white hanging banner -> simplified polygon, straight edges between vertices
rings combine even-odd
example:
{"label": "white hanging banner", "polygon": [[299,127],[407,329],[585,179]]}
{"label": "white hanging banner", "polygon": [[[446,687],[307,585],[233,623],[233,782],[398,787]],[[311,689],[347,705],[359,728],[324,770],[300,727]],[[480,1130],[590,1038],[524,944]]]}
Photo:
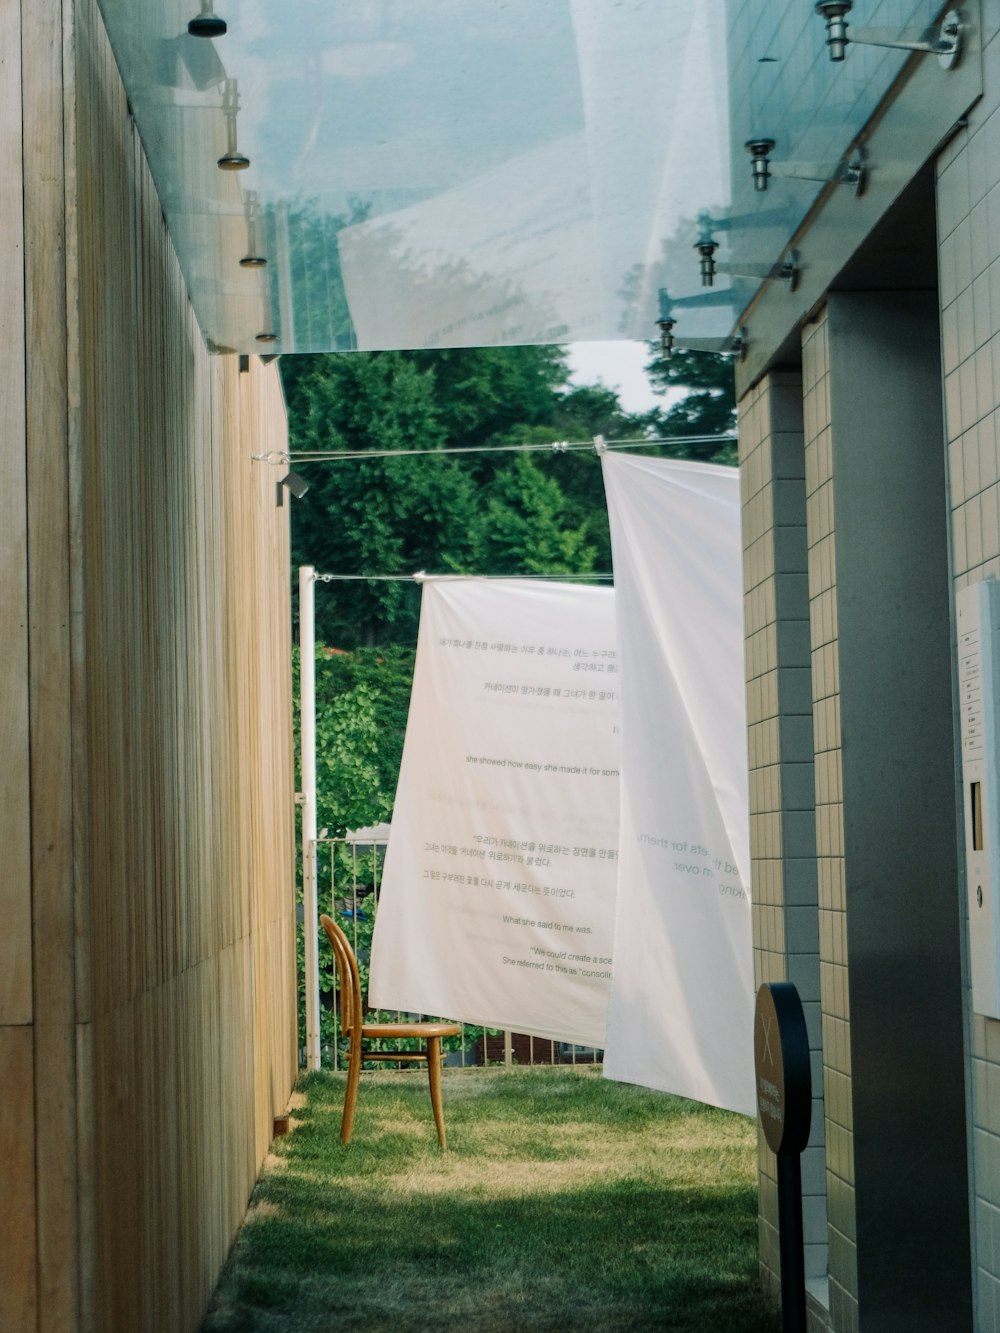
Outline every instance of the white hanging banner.
{"label": "white hanging banner", "polygon": [[753,1032],[754,1010],[739,473],[730,467],[605,455],[603,464],[612,535],[622,699],[622,812],[614,961],[604,1071],[609,1076],[754,1115]]}
{"label": "white hanging banner", "polygon": [[437,1015],[600,1048],[604,1041],[617,875],[619,788],[618,684],[612,591],[540,581],[438,578],[425,581],[412,698],[372,948],[369,1001],[374,1007]]}

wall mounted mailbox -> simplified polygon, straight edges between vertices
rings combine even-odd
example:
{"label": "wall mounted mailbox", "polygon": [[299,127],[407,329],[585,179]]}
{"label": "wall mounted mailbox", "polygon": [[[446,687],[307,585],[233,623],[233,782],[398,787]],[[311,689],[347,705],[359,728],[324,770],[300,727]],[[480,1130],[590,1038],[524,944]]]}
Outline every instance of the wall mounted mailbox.
{"label": "wall mounted mailbox", "polygon": [[974,1012],[1000,1019],[1000,902],[1000,765],[998,761],[998,708],[1000,704],[1000,580],[982,580],[959,591],[956,598],[956,620],[962,764],[962,781],[971,969]]}

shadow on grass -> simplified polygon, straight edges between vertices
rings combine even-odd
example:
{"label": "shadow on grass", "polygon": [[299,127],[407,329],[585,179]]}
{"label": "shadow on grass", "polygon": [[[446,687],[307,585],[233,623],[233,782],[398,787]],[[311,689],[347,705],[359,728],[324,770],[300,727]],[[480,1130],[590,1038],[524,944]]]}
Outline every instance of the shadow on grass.
{"label": "shadow on grass", "polygon": [[[488,1089],[459,1084],[448,1108],[454,1150],[442,1158],[427,1142],[425,1112],[414,1083],[384,1086],[369,1111],[367,1128],[346,1151],[336,1139],[337,1081],[307,1082],[310,1100],[304,1121],[282,1150],[284,1165],[265,1173],[206,1322],[205,1333],[306,1333],[310,1330],[580,1330],[671,1329],[683,1333],[774,1333],[778,1321],[756,1288],[756,1193],[752,1183],[752,1126],[744,1120],[596,1079],[507,1076]],[[738,1168],[734,1167],[731,1139],[738,1141]]]}

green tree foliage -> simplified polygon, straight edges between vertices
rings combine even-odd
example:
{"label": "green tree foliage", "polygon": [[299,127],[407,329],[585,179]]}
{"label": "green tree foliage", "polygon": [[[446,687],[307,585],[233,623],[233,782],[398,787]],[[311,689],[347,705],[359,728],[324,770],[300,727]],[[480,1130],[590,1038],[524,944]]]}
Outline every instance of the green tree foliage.
{"label": "green tree foliage", "polygon": [[[415,366],[433,376],[440,423],[450,447],[502,442],[517,443],[524,428],[551,422],[554,405],[567,378],[566,356],[561,348],[552,346],[528,346],[520,347],[445,349],[406,353]],[[479,467],[488,466],[488,460],[481,460]]]}
{"label": "green tree foliage", "polygon": [[[601,386],[569,386],[564,351],[558,347],[525,347],[295,356],[281,360],[294,451],[371,452],[373,458],[305,466],[312,488],[294,510],[293,561],[328,573],[409,575],[415,572],[580,575],[610,572],[610,548],[600,469],[588,453],[514,452],[448,453],[455,449],[604,438],[641,440],[666,431],[687,435],[717,428],[699,420],[729,421],[721,407],[720,371],[702,388],[707,372],[696,367],[699,401],[692,409],[631,415],[623,411],[614,392]],[[341,647],[415,641],[420,593],[412,583],[374,582],[327,586],[317,601],[317,639]],[[706,457],[704,446],[680,446],[668,451],[682,457]],[[410,458],[379,458],[376,453],[393,450],[429,451]]]}
{"label": "green tree foliage", "polygon": [[[293,561],[332,574],[404,575],[403,581],[341,582],[324,586],[316,601],[317,640],[339,647],[416,642],[420,589],[404,577],[416,572],[449,573],[585,575],[610,572],[611,554],[600,468],[589,453],[492,452],[496,446],[590,440],[599,434],[608,440],[672,437],[673,443],[649,452],[716,462],[735,462],[734,446],[698,443],[691,437],[730,432],[734,421],[733,369],[729,358],[679,351],[666,362],[651,345],[650,379],[664,391],[687,387],[683,400],[638,416],[624,413],[615,393],[601,385],[570,386],[562,348],[528,347],[308,355],[283,358],[280,364],[288,404],[293,452],[361,453],[372,457],[301,466],[312,486],[293,512]],[[385,451],[422,451],[411,457],[379,457]]]}
{"label": "green tree foliage", "polygon": [[572,527],[566,520],[567,501],[555,477],[544,475],[531,454],[519,453],[495,478],[480,528],[479,551],[481,567],[492,572],[547,575],[584,574],[593,572],[595,548],[588,544],[585,522]]}
{"label": "green tree foliage", "polygon": [[[309,470],[310,490],[295,510],[293,562],[312,564],[322,572],[370,573],[459,572],[470,567],[474,552],[477,500],[474,480],[455,458],[442,457],[380,458],[320,464]],[[285,358],[282,365],[294,449],[335,451],[442,450],[447,440],[440,420],[433,372],[400,352]],[[317,638],[339,646],[414,640],[418,606],[413,587],[401,583],[339,584],[335,593],[317,599]]]}
{"label": "green tree foliage", "polygon": [[[639,416],[625,414],[614,392],[601,386],[569,386],[564,353],[558,347],[303,355],[283,358],[280,364],[288,408],[292,450],[368,454],[372,457],[300,466],[311,488],[293,510],[293,561],[329,574],[444,573],[587,575],[611,571],[611,553],[601,472],[593,453],[527,452],[447,453],[458,448],[593,440],[642,440],[667,434],[684,437],[730,430],[733,417],[732,367],[724,359],[681,353],[670,363],[653,359],[651,378],[663,388],[690,387],[683,402]],[[390,817],[402,750],[420,604],[419,586],[410,581],[324,583],[316,595],[316,661],[318,824],[334,837]],[[355,868],[347,849],[321,846],[318,871],[328,905],[330,884],[350,884]],[[732,450],[679,442],[647,452],[717,461],[735,461]],[[332,1037],[332,959],[324,939],[320,947],[324,1043]],[[370,904],[350,924],[365,972],[373,918]],[[378,458],[386,450],[431,451],[408,458]],[[370,856],[359,863],[362,880],[374,875]]]}
{"label": "green tree foliage", "polygon": [[[562,498],[541,473],[522,475],[517,454],[446,455],[445,449],[516,441],[551,417],[566,370],[563,354],[553,347],[403,353],[397,352],[285,358],[282,367],[294,451],[431,450],[412,458],[376,458],[324,464],[309,470],[310,490],[295,510],[293,560],[332,573],[493,572],[482,563],[495,557],[506,562],[497,572],[588,572],[593,553],[578,534],[583,519],[568,520],[565,536],[544,532],[543,551],[558,550],[558,565],[543,571],[531,545],[530,516],[552,526]],[[337,646],[415,641],[419,606],[418,589],[404,582],[341,583],[317,599],[317,638]],[[512,472],[496,490],[497,475]]]}
{"label": "green tree foliage", "polygon": [[[342,838],[347,831],[385,820],[391,814],[404,737],[414,656],[411,648],[392,646],[379,650],[361,648],[349,653],[320,646],[315,657],[316,715],[317,824],[332,839]],[[348,847],[323,841],[318,848],[317,872],[322,910],[340,912],[353,908],[351,888],[356,873],[367,895],[375,877],[374,852],[361,853],[356,863]],[[333,1039],[334,960],[325,937],[320,935],[321,1041],[328,1047]],[[354,936],[365,982],[374,914],[370,897],[365,896],[358,919],[345,926]],[[305,1041],[303,939],[300,929],[298,972],[300,1045]],[[294,680],[299,681],[298,649],[293,652]],[[296,697],[295,718],[297,730],[300,714]],[[330,901],[335,889],[337,902]]]}
{"label": "green tree foliage", "polygon": [[[360,648],[348,652],[317,646],[315,670],[316,704],[317,821],[333,838],[342,837],[348,829],[366,826],[390,816],[405,732],[414,657],[412,647],[391,645],[383,649]],[[299,657],[297,648],[293,652],[294,677],[297,686]],[[295,697],[296,739],[300,711]]]}
{"label": "green tree foliage", "polygon": [[[674,388],[687,389],[685,397],[668,408],[657,412],[655,430],[658,435],[677,437],[732,433],[736,427],[734,363],[729,357],[676,349],[670,360],[663,359],[656,344],[650,344],[651,359],[646,369],[654,386],[664,391]],[[685,444],[678,442],[669,450],[669,456],[732,465],[737,463],[736,444]]]}

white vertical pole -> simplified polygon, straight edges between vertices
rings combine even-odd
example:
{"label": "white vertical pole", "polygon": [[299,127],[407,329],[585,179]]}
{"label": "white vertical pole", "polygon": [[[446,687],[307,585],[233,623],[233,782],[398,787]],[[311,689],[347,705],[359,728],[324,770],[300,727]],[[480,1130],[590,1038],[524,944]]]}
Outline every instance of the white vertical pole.
{"label": "white vertical pole", "polygon": [[300,731],[302,797],[303,922],[304,926],[304,980],[306,1019],[306,1069],[315,1070],[320,1068],[317,870],[316,841],[317,808],[316,803],[315,698],[314,567],[302,566],[299,571]]}

